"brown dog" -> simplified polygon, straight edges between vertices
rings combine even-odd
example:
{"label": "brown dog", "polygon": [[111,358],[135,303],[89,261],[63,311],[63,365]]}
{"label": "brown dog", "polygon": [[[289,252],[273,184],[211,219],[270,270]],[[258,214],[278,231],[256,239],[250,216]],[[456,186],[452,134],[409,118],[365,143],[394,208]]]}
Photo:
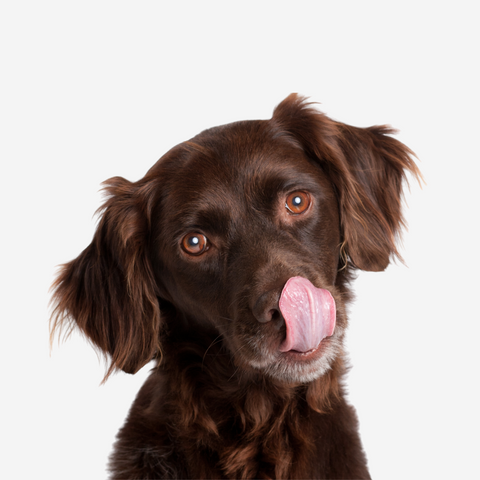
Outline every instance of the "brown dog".
{"label": "brown dog", "polygon": [[403,223],[401,211],[402,184],[406,170],[420,176],[408,148],[388,135],[393,131],[386,127],[357,128],[333,121],[309,105],[293,93],[276,108],[271,121],[246,121],[213,128],[172,149],[153,166],[142,180],[132,183],[118,176],[106,181],[108,196],[93,242],[75,260],[63,266],[55,287],[52,332],[75,323],[99,349],[112,357],[108,375],[117,368],[132,374],[154,358],[158,364],[136,398],[124,427],[120,431],[110,465],[113,479],[200,478],[369,478],[353,408],[346,403],[341,382],[345,369],[343,344],[347,321],[345,307],[350,297],[349,284],[354,270],[383,271],[397,252],[394,241]]}

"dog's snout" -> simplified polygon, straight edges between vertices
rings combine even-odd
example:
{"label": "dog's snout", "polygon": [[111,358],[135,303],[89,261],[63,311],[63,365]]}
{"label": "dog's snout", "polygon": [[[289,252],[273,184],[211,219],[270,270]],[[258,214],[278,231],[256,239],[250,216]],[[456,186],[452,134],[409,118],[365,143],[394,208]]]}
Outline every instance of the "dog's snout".
{"label": "dog's snout", "polygon": [[268,291],[260,296],[256,301],[252,309],[252,311],[256,319],[261,323],[267,323],[273,321],[280,320],[282,316],[280,311],[278,301],[279,303],[280,292],[276,291]]}

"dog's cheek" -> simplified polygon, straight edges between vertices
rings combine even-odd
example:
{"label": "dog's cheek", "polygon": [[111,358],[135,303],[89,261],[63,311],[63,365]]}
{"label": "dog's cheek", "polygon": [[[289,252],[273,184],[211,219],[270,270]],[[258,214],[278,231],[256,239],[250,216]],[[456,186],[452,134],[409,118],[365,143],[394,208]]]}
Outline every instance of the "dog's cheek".
{"label": "dog's cheek", "polygon": [[175,254],[169,254],[175,261],[171,262],[157,260],[155,267],[155,273],[159,296],[173,305],[177,312],[187,316],[191,320],[199,321],[205,326],[211,325],[214,319],[218,317],[220,313],[219,308],[219,298],[220,286],[218,282],[215,278],[215,273],[205,273],[200,270],[194,265],[189,265],[175,259]]}
{"label": "dog's cheek", "polygon": [[328,284],[334,284],[336,278],[339,261],[340,251],[340,229],[338,216],[334,214],[336,212],[328,212],[328,214],[323,216],[316,229],[314,237],[315,246],[312,245],[312,250],[314,249],[318,252],[316,264],[322,276]]}

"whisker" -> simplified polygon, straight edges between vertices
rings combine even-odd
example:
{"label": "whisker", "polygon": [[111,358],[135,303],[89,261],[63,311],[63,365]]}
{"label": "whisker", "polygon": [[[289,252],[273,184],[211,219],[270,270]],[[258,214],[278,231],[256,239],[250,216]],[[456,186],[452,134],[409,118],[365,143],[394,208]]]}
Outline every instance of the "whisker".
{"label": "whisker", "polygon": [[237,367],[232,374],[228,379],[227,382],[231,381],[233,377],[237,374],[240,367]]}
{"label": "whisker", "polygon": [[207,349],[206,349],[202,359],[202,369],[203,369],[205,358],[210,348],[214,345],[220,342],[221,338],[222,338],[222,334],[219,334],[210,344]]}

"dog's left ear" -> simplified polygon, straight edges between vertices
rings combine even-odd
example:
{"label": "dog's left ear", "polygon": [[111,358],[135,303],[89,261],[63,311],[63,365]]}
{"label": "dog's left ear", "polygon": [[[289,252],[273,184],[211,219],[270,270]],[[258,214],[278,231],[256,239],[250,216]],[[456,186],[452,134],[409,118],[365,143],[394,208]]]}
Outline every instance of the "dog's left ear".
{"label": "dog's left ear", "polygon": [[314,108],[302,97],[292,93],[275,110],[272,120],[276,128],[294,137],[300,144],[309,158],[317,162],[329,176],[334,184],[338,195],[343,239],[343,250],[357,268],[369,271],[381,271],[387,267],[392,256],[400,257],[396,247],[396,241],[401,229],[405,225],[402,213],[402,187],[406,172],[410,171],[420,182],[421,175],[412,158],[415,154],[407,147],[389,135],[396,132],[388,126],[376,126],[368,128],[358,128],[334,121]]}

